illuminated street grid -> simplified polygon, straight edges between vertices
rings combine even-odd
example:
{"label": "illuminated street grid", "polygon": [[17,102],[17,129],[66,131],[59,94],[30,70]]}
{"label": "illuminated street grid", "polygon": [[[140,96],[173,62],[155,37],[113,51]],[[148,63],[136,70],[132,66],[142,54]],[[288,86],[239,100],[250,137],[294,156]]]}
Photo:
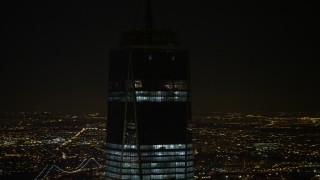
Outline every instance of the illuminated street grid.
{"label": "illuminated street grid", "polygon": [[[220,179],[253,179],[259,177],[286,178],[292,176],[298,176],[310,178],[320,178],[320,114],[314,113],[208,113],[196,112],[193,117],[193,139],[195,159],[195,178]],[[67,115],[46,112],[42,113],[4,113],[0,115],[1,128],[0,145],[0,177],[12,177],[19,175],[33,179],[47,166],[55,165],[66,171],[74,169],[86,159],[95,158],[99,164],[105,164],[105,149],[104,145],[106,130],[105,124],[106,120],[104,115],[97,114]]]}

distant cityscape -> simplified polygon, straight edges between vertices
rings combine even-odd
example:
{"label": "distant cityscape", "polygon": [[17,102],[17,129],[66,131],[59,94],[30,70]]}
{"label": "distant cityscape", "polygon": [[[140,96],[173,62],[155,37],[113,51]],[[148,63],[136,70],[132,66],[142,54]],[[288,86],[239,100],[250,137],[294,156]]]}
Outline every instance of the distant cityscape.
{"label": "distant cityscape", "polygon": [[[320,179],[320,113],[305,113],[301,112],[289,113],[264,113],[260,112],[250,113],[243,113],[195,112],[193,116],[192,126],[193,130],[194,160],[194,171],[195,179]],[[28,113],[22,112],[20,113],[0,113],[0,179],[12,179],[22,177],[26,179],[60,179],[67,178],[71,179],[78,176],[96,179],[103,179],[106,161],[105,155],[106,125],[106,116],[98,113],[88,114],[63,114],[47,112]]]}

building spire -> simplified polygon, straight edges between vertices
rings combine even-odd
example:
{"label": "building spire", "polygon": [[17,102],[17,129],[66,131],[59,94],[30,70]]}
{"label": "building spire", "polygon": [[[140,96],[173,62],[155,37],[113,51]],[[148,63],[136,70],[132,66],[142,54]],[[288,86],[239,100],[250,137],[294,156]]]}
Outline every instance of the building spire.
{"label": "building spire", "polygon": [[145,27],[146,31],[152,31],[153,29],[153,19],[152,4],[152,0],[147,0],[146,3],[145,21]]}
{"label": "building spire", "polygon": [[143,0],[142,2],[146,4],[143,6],[144,10],[144,22],[142,22],[142,28],[131,31],[125,32],[123,33],[121,41],[121,46],[140,45],[161,45],[174,46],[178,45],[177,39],[176,36],[176,31],[172,30],[162,30],[156,29],[153,8],[151,7],[155,6],[155,2],[151,0]]}

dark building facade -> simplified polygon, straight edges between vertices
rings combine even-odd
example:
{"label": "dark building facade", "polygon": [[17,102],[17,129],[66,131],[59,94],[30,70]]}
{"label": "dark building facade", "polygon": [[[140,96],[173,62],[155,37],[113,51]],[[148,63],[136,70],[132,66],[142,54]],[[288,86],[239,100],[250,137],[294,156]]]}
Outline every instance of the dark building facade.
{"label": "dark building facade", "polygon": [[193,154],[192,147],[191,130],[188,125],[191,119],[190,72],[188,50],[177,45],[175,31],[157,31],[147,28],[144,30],[139,30],[124,33],[121,42],[121,47],[115,50],[110,53],[109,72],[108,110],[107,131],[107,162],[106,175],[107,179],[193,179]]}

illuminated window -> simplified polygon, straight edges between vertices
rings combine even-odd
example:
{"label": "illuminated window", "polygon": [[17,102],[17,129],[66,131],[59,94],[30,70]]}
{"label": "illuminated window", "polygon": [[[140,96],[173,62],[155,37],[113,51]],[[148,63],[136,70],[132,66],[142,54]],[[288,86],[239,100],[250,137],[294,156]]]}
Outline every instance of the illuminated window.
{"label": "illuminated window", "polygon": [[174,85],[173,87],[173,82],[171,81],[166,81],[164,85],[165,88],[169,90],[173,89]]}
{"label": "illuminated window", "polygon": [[185,177],[185,175],[183,174],[177,174],[176,177],[176,179],[184,179]]}
{"label": "illuminated window", "polygon": [[142,81],[140,80],[135,80],[135,88],[142,88]]}
{"label": "illuminated window", "polygon": [[163,86],[165,87],[163,88],[170,90],[174,89],[179,90],[187,90],[187,82],[184,80],[175,80],[173,81],[165,81]]}
{"label": "illuminated window", "polygon": [[183,90],[187,90],[187,85],[186,81],[174,81],[173,85],[174,83],[174,89]]}
{"label": "illuminated window", "polygon": [[[167,144],[163,145],[141,145],[140,148],[142,150],[141,155],[141,165],[142,169],[143,179],[186,179],[186,177],[189,179],[193,179],[193,157],[192,144]],[[122,151],[122,145],[117,144],[113,144],[107,143],[107,164],[106,173],[107,179],[113,178],[116,179],[120,179],[120,173],[124,173],[122,174],[121,179],[139,179],[139,166],[138,159],[137,146],[132,144],[126,145],[124,147],[124,151]],[[123,161],[121,164],[121,155],[123,153]],[[187,151],[187,156],[184,155]]]}
{"label": "illuminated window", "polygon": [[[187,91],[138,91],[134,92],[136,93],[135,97],[137,102],[186,102],[187,100],[188,95]],[[108,99],[111,102],[121,102],[132,101],[134,97],[132,93],[128,91],[128,95],[126,97],[127,92],[110,92]]]}

